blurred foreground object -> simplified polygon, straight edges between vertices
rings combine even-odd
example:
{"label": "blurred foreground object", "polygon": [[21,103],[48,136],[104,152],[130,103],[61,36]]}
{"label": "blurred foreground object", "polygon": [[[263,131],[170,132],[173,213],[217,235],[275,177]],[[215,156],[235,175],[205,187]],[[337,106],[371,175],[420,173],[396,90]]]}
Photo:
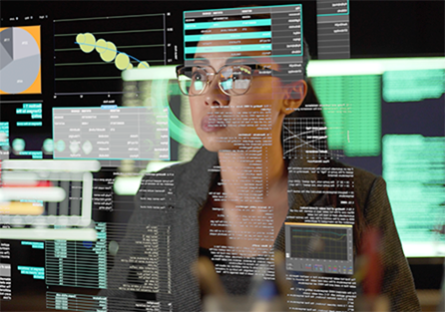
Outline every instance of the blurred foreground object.
{"label": "blurred foreground object", "polygon": [[92,221],[92,203],[93,181],[92,172],[100,170],[100,164],[96,161],[68,161],[46,160],[33,161],[23,160],[5,160],[2,164],[2,187],[0,191],[0,223],[2,227],[0,231],[0,239],[54,240],[59,239],[96,241],[96,233],[94,229],[89,227]]}

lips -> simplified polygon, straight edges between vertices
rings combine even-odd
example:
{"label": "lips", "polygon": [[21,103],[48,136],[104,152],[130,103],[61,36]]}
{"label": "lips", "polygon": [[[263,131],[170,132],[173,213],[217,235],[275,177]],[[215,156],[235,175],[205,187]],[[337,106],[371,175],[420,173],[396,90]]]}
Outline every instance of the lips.
{"label": "lips", "polygon": [[214,132],[222,129],[227,127],[227,125],[223,119],[214,115],[208,115],[202,119],[201,124],[201,129],[205,132]]}

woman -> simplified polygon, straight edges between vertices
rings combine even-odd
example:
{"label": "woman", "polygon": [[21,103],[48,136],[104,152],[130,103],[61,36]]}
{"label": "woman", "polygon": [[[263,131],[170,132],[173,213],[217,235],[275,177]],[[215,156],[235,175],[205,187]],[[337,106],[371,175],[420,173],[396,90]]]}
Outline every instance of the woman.
{"label": "woman", "polygon": [[[326,165],[309,157],[301,157],[287,160],[283,157],[282,132],[284,119],[302,114],[298,111],[310,90],[311,101],[316,98],[306,80],[305,70],[309,55],[306,49],[302,78],[286,84],[279,76],[282,69],[271,57],[259,57],[253,52],[243,52],[243,58],[232,58],[226,53],[197,53],[191,66],[177,68],[180,89],[189,96],[194,127],[204,146],[200,149],[191,162],[164,169],[160,175],[151,175],[144,178],[137,196],[138,203],[130,223],[132,227],[122,245],[134,245],[135,229],[141,226],[149,230],[156,244],[143,248],[144,241],[130,250],[134,257],[118,254],[111,276],[120,275],[122,279],[115,285],[120,291],[107,291],[103,293],[109,296],[128,297],[130,290],[135,298],[156,299],[163,305],[171,303],[174,311],[197,311],[201,309],[199,286],[190,269],[200,254],[212,259],[219,269],[223,283],[229,293],[240,295],[247,292],[253,271],[267,259],[273,249],[284,251],[284,221],[305,218],[300,208],[337,206],[338,197],[334,194],[325,194],[321,187],[318,192],[305,192],[300,181],[320,181],[317,169],[323,166],[349,168],[336,162],[330,162]],[[353,176],[355,216],[354,255],[360,252],[361,234],[368,225],[381,230],[382,238],[383,293],[389,296],[392,310],[401,311],[420,310],[412,279],[394,224],[383,180],[356,168]],[[155,247],[159,252],[158,263],[151,269],[131,264]],[[301,150],[301,155],[315,147],[300,141],[298,133],[293,144]],[[157,287],[144,287],[153,275]],[[233,263],[239,263],[243,270],[241,274]]]}

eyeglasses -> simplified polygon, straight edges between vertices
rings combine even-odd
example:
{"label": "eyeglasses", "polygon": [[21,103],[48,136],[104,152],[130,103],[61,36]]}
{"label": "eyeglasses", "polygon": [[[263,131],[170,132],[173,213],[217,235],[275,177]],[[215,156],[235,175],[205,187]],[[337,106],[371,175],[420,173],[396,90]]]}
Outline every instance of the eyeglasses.
{"label": "eyeglasses", "polygon": [[182,93],[187,96],[196,96],[205,94],[208,89],[208,87],[215,77],[217,77],[220,90],[226,95],[231,96],[243,95],[249,90],[253,77],[257,75],[270,75],[279,73],[279,72],[259,64],[251,65],[246,65],[226,65],[220,68],[218,72],[212,67],[207,65],[201,66],[185,66],[181,65],[176,67],[176,73],[179,86]]}

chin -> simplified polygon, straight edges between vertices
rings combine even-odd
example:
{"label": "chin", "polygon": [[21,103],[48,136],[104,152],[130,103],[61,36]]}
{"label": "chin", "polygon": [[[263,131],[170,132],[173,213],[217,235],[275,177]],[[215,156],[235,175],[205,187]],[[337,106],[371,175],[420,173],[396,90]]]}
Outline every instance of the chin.
{"label": "chin", "polygon": [[229,151],[232,150],[238,150],[238,147],[228,143],[205,143],[203,144],[205,149],[211,152]]}
{"label": "chin", "polygon": [[223,142],[218,141],[216,137],[215,139],[211,140],[201,140],[205,149],[211,152],[218,152],[223,151],[238,150],[239,146],[234,145],[233,143]]}

